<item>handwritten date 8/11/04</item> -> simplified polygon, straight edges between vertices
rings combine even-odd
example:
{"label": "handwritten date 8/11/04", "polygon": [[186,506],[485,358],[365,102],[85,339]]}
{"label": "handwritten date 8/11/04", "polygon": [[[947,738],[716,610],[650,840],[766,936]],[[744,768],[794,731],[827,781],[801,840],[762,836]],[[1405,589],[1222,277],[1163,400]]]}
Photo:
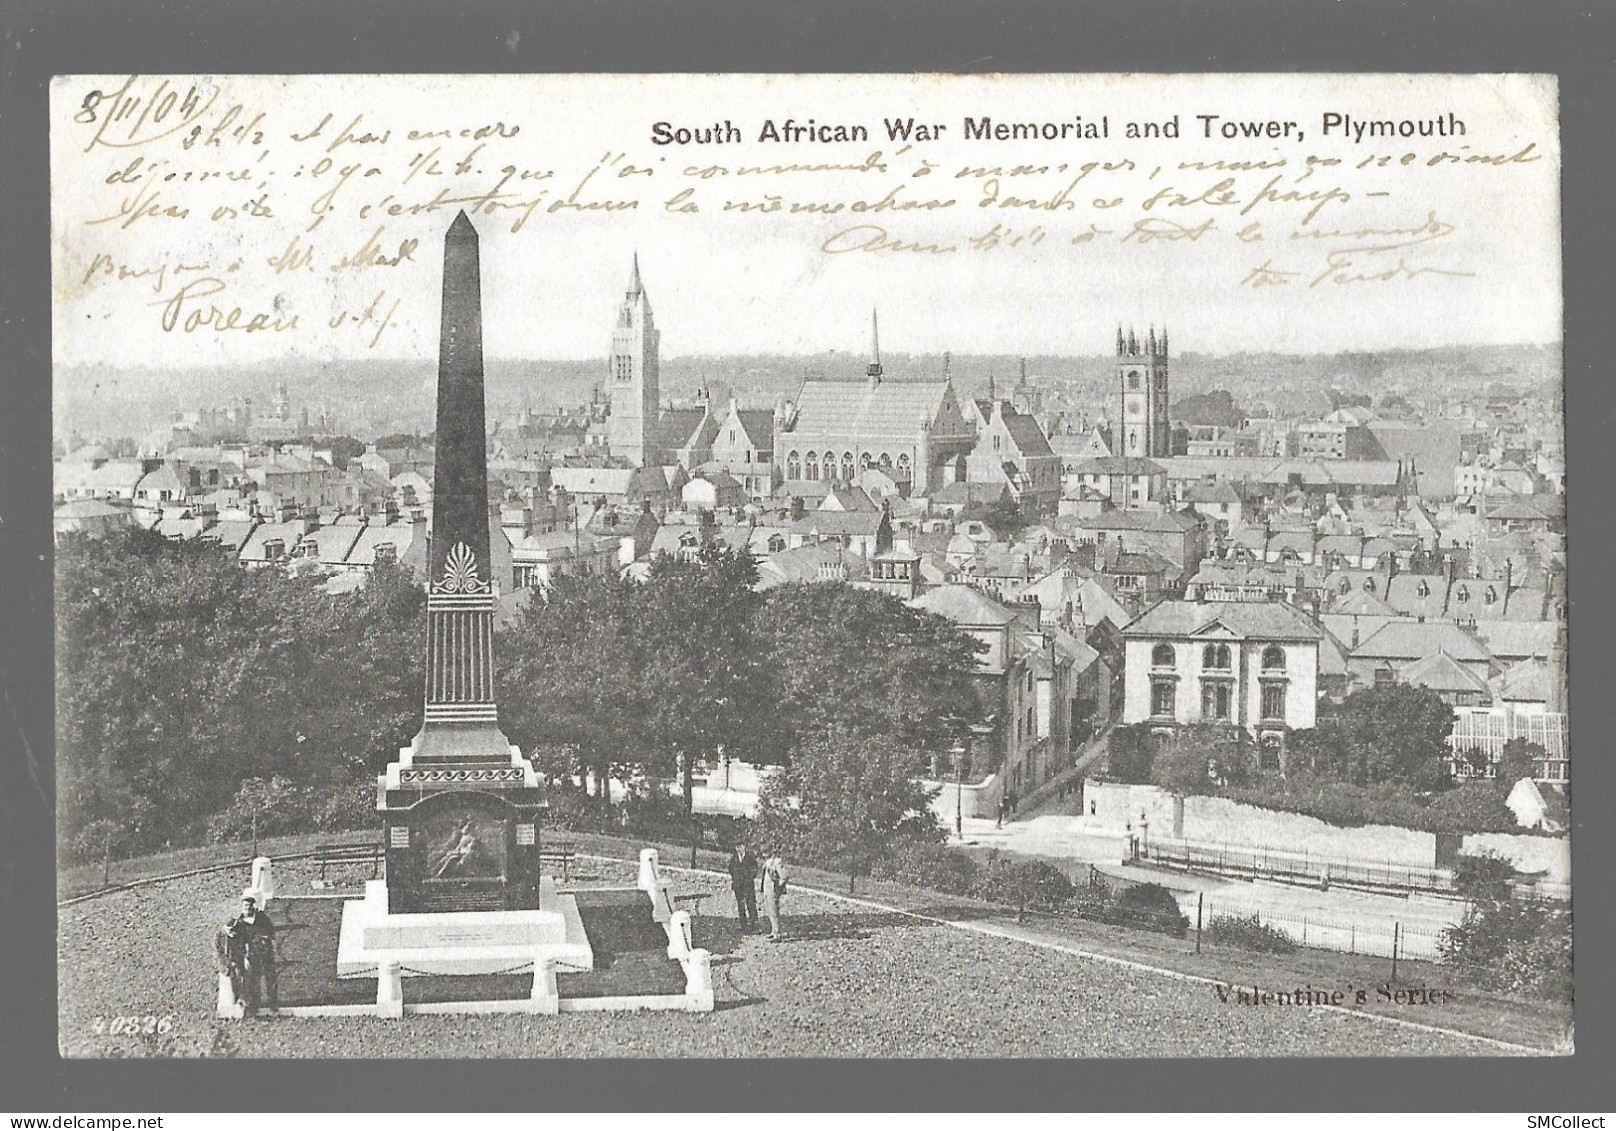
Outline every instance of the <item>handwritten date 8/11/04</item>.
{"label": "handwritten date 8/11/04", "polygon": [[97,1015],[91,1023],[91,1030],[98,1035],[121,1036],[140,1036],[165,1034],[171,1031],[176,1023],[176,1015],[172,1012],[161,1015],[149,1014],[138,1014],[109,1016]]}

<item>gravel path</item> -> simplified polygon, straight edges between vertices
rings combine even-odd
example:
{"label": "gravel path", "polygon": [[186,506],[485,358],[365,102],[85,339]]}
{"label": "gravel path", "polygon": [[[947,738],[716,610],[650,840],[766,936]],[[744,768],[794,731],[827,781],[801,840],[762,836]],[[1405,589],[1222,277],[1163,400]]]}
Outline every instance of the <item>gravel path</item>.
{"label": "gravel path", "polygon": [[[800,890],[786,899],[788,941],[777,943],[735,932],[726,882],[720,877],[678,874],[677,890],[714,892],[697,924],[698,943],[712,949],[718,1008],[713,1014],[576,1014],[553,1018],[514,1015],[474,1017],[414,1016],[403,1019],[276,1019],[229,1023],[212,1017],[215,983],[211,932],[234,910],[241,878],[228,873],[167,882],[61,909],[58,924],[60,1045],[67,1056],[426,1057],[710,1056],[967,1057],[1405,1055],[1499,1055],[1496,1046],[1303,1007],[1224,1005],[1211,988],[880,911]],[[107,1032],[111,1018],[132,1017],[172,1018],[167,1032]],[[632,884],[632,865],[589,862],[592,883]],[[277,870],[283,892],[308,891],[308,876],[296,864]]]}

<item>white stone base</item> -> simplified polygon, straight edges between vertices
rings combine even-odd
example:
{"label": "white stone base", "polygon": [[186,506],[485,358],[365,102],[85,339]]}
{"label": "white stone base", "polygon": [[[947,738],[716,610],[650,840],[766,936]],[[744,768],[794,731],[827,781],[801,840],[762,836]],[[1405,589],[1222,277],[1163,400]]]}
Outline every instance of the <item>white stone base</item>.
{"label": "white stone base", "polygon": [[389,914],[385,881],[367,881],[365,898],[344,903],[337,960],[338,977],[374,976],[386,963],[397,962],[403,976],[488,974],[513,970],[548,959],[563,971],[593,969],[593,955],[572,895],[559,895],[550,876],[540,880],[540,909],[516,911]]}

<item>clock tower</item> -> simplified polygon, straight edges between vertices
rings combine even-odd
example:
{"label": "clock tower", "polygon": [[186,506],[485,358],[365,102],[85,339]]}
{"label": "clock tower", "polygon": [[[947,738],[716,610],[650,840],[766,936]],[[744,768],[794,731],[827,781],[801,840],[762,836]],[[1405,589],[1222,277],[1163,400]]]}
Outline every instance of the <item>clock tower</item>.
{"label": "clock tower", "polygon": [[1125,335],[1119,325],[1116,341],[1116,362],[1120,394],[1120,412],[1116,438],[1117,454],[1128,457],[1165,458],[1171,455],[1171,435],[1168,416],[1169,410],[1168,340],[1165,326],[1159,340],[1152,327],[1141,345],[1131,328]]}

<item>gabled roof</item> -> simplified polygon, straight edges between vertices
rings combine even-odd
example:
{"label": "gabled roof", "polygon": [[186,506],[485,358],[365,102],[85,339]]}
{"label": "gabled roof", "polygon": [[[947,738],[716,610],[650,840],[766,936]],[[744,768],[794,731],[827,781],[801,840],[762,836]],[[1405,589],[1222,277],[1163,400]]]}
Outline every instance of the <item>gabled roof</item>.
{"label": "gabled roof", "polygon": [[346,565],[374,567],[376,551],[379,546],[391,544],[394,548],[397,557],[401,562],[412,547],[415,533],[419,531],[424,545],[426,529],[426,523],[417,524],[401,521],[382,524],[369,524],[361,529],[345,560]]}
{"label": "gabled roof", "polygon": [[1488,662],[1492,657],[1484,646],[1458,626],[1447,622],[1392,621],[1362,640],[1352,655],[1357,659],[1415,660],[1441,651],[1462,662]]}
{"label": "gabled roof", "polygon": [[1191,504],[1239,506],[1241,502],[1240,496],[1229,483],[1221,481],[1211,483],[1197,482],[1186,491],[1184,497],[1186,502]]}
{"label": "gabled roof", "polygon": [[346,560],[363,528],[356,525],[341,524],[321,526],[307,533],[299,540],[299,544],[313,543],[317,548],[317,560],[327,563],[339,563]]}
{"label": "gabled roof", "polygon": [[845,512],[820,510],[811,512],[793,524],[792,529],[805,535],[836,536],[874,536],[882,520],[882,513],[865,511]]}
{"label": "gabled roof", "polygon": [[1547,656],[1556,644],[1560,628],[1559,622],[1551,620],[1492,620],[1478,623],[1475,630],[1493,655],[1501,659],[1516,659],[1534,656]]}
{"label": "gabled roof", "polygon": [[1063,516],[1055,520],[1055,526],[1063,531],[1096,530],[1181,533],[1197,528],[1202,520],[1196,515],[1179,511],[1138,509],[1105,511],[1091,516]]}
{"label": "gabled roof", "polygon": [[1220,629],[1236,638],[1265,640],[1319,640],[1322,632],[1307,616],[1290,604],[1272,601],[1252,602],[1198,602],[1167,600],[1153,606],[1123,630],[1125,637],[1194,637],[1210,629]]}
{"label": "gabled roof", "polygon": [[1045,434],[1033,416],[1015,412],[1005,412],[1003,416],[1004,425],[1012,442],[1024,458],[1034,458],[1053,455],[1054,453]]}
{"label": "gabled roof", "polygon": [[1515,663],[1488,682],[1493,695],[1500,700],[1514,702],[1546,702],[1550,699],[1553,674],[1547,661],[1540,658],[1531,658]]}
{"label": "gabled roof", "polygon": [[964,585],[951,584],[940,586],[908,602],[912,607],[941,616],[960,625],[978,627],[996,627],[1009,624],[1017,619],[1017,614],[977,589]]}
{"label": "gabled roof", "polygon": [[[253,529],[241,547],[239,554],[240,560],[268,560],[265,548],[271,541],[281,541],[284,545],[285,554],[290,556],[305,532],[305,524],[298,521],[288,522],[266,522]],[[221,523],[214,529],[220,529],[230,524]]]}
{"label": "gabled roof", "polygon": [[1442,650],[1398,669],[1397,677],[1400,682],[1438,692],[1474,693],[1487,694],[1489,690],[1487,682]]}
{"label": "gabled roof", "polygon": [[788,433],[816,439],[821,436],[855,437],[908,436],[916,434],[922,422],[931,423],[943,412],[945,397],[953,397],[947,382],[887,380],[872,385],[869,381],[806,380],[798,393],[795,416]]}

